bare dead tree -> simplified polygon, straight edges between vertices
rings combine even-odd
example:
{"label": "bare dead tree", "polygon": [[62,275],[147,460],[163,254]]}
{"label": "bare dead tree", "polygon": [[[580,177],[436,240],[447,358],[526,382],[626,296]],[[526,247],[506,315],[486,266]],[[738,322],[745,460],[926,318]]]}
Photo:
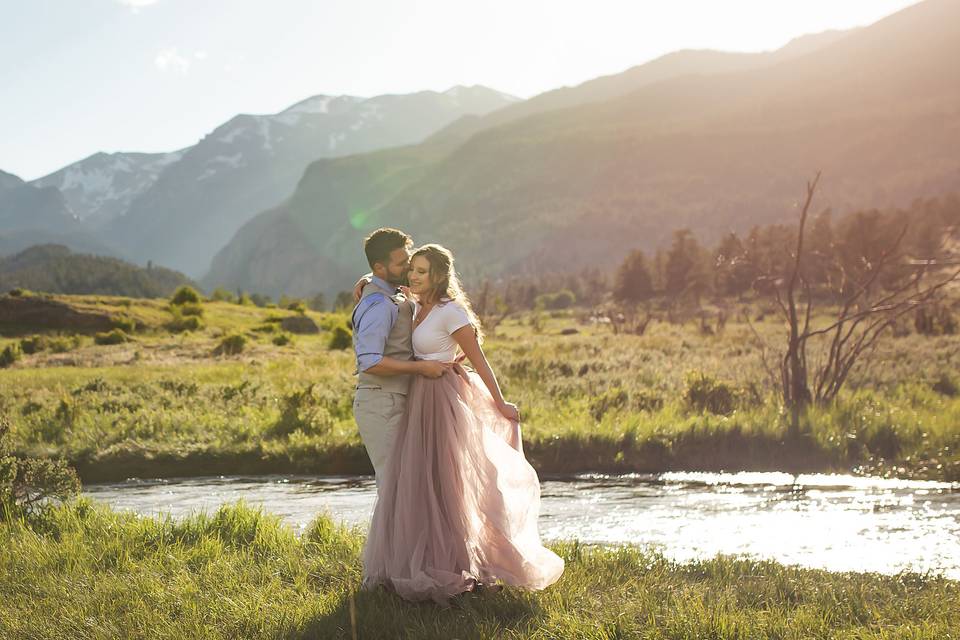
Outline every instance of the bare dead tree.
{"label": "bare dead tree", "polygon": [[[714,314],[705,309],[701,310],[699,317],[699,330],[701,334],[707,336],[721,334],[725,328],[727,320],[727,309],[721,308]],[[710,323],[715,318],[715,325]]]}
{"label": "bare dead tree", "polygon": [[[960,270],[944,269],[957,264],[934,259],[912,260],[903,255],[901,248],[907,229],[906,224],[895,240],[862,274],[854,275],[840,265],[842,283],[840,287],[841,299],[836,315],[823,326],[811,327],[815,302],[810,283],[803,273],[805,232],[809,209],[821,175],[818,171],[813,181],[807,183],[806,196],[801,212],[791,270],[785,278],[766,274],[764,281],[773,283],[773,295],[787,328],[786,342],[779,350],[770,348],[751,323],[767,373],[779,386],[784,404],[790,412],[789,436],[799,435],[801,412],[812,403],[825,404],[831,402],[843,387],[854,367],[873,353],[880,339],[902,316],[934,302],[945,287],[960,276]],[[814,338],[826,339],[826,350],[814,363],[808,357],[809,346]],[[892,269],[898,277],[880,293],[873,293],[883,276],[890,276]]]}
{"label": "bare dead tree", "polygon": [[485,280],[480,292],[473,304],[474,311],[481,322],[486,332],[494,334],[498,325],[511,314],[511,309],[502,296],[492,292],[489,280]]}
{"label": "bare dead tree", "polygon": [[640,336],[644,335],[648,327],[654,318],[654,313],[647,307],[643,307],[643,314],[639,305],[625,305],[618,306],[608,315],[614,334],[627,333]]}

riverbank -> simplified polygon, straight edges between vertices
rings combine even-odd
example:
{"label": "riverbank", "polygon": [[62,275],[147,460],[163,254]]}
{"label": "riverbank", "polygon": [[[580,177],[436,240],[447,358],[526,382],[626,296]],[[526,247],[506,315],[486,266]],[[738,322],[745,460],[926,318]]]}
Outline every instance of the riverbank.
{"label": "riverbank", "polygon": [[502,594],[462,597],[446,610],[431,604],[411,605],[383,592],[360,592],[362,534],[334,526],[327,517],[318,517],[300,539],[273,516],[237,503],[209,515],[198,514],[181,521],[138,518],[83,500],[53,509],[36,523],[0,524],[0,636],[7,638],[112,638],[130,636],[149,638],[384,638],[401,636],[421,638],[809,638],[950,638],[960,626],[960,583],[931,575],[839,573],[786,567],[772,562],[723,557],[678,565],[651,551],[629,547],[604,549],[567,542],[551,545],[568,563],[561,581],[541,593],[527,593],[507,588]]}
{"label": "riverbank", "polygon": [[[745,435],[740,431],[732,431],[690,435],[669,447],[654,441],[628,443],[600,439],[554,438],[525,441],[525,454],[540,475],[564,475],[588,472],[617,474],[630,473],[660,473],[672,471],[777,471],[791,473],[847,473],[851,470],[808,437],[794,441]],[[112,448],[88,458],[70,461],[83,483],[122,481],[129,478],[162,478],[216,475],[304,474],[327,475],[370,475],[373,471],[362,444],[355,442],[323,449],[305,448],[276,452],[253,443],[250,449],[233,451],[213,450],[164,450],[132,445]]]}

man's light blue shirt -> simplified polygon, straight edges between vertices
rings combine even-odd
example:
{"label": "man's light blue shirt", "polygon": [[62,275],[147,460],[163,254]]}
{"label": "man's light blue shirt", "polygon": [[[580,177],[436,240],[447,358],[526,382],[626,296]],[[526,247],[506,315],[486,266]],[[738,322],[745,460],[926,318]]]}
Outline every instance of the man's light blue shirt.
{"label": "man's light blue shirt", "polygon": [[[399,315],[398,306],[383,293],[378,291],[363,298],[353,312],[354,342],[358,371],[365,371],[382,360],[388,336]],[[372,283],[386,291],[393,292],[397,288],[378,277],[372,276]]]}

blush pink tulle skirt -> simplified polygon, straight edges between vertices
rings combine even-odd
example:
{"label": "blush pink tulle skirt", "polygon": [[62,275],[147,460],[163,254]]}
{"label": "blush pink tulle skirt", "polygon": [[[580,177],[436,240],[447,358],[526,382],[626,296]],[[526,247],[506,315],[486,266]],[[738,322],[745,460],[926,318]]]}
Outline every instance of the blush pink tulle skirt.
{"label": "blush pink tulle skirt", "polygon": [[541,544],[538,529],[540,494],[538,475],[521,452],[519,426],[501,415],[479,375],[457,366],[436,380],[415,375],[408,396],[406,413],[400,426],[381,486],[363,555],[365,589],[383,585],[409,600],[434,600],[441,603],[458,594],[470,590],[475,582],[502,582],[507,585],[540,590],[560,579],[565,561]]}

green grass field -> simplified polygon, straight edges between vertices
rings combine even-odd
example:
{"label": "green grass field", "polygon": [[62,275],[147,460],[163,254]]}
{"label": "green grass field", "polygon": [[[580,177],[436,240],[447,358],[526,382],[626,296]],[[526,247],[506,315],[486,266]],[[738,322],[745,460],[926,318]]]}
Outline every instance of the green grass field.
{"label": "green grass field", "polygon": [[[933,575],[833,573],[729,556],[678,565],[649,548],[585,546],[570,540],[550,543],[568,564],[561,581],[540,594],[515,591],[457,598],[448,608],[405,603],[386,593],[359,591],[363,531],[342,529],[321,514],[299,538],[275,516],[237,502],[178,521],[137,517],[80,497],[25,518],[0,522],[0,639],[215,638],[851,638],[960,638],[960,583]],[[959,336],[924,337],[905,331],[885,339],[869,366],[858,369],[835,404],[812,409],[804,417],[804,437],[786,439],[786,418],[765,375],[750,326],[738,315],[717,335],[704,334],[696,324],[653,323],[643,336],[616,336],[577,310],[510,317],[488,340],[485,348],[509,398],[522,407],[526,452],[541,474],[581,471],[752,470],[843,471],[960,480]],[[138,327],[128,342],[97,344],[93,336],[46,335],[47,345],[0,368],[0,408],[18,454],[66,457],[87,481],[130,477],[271,472],[364,473],[370,470],[352,418],[353,354],[329,344],[344,315],[307,313],[322,329],[318,334],[293,336],[279,329],[279,321],[294,312],[225,303],[203,303],[202,328],[174,334],[166,301],[63,297],[72,305],[118,313],[121,325]],[[769,316],[753,325],[771,343],[782,330]],[[4,335],[0,350],[20,346],[26,335]],[[221,344],[239,334],[242,349],[228,356]]]}
{"label": "green grass field", "polygon": [[[751,329],[737,313],[718,335],[703,335],[697,323],[654,322],[643,336],[614,335],[609,327],[588,322],[585,313],[576,310],[510,317],[484,345],[508,398],[521,406],[527,455],[542,474],[583,471],[744,470],[849,471],[953,480],[960,479],[960,380],[960,336],[927,337],[910,333],[885,339],[869,365],[856,370],[836,403],[811,409],[804,419],[805,437],[785,444],[786,418],[766,377]],[[26,455],[65,456],[88,481],[131,477],[265,472],[318,473],[366,473],[370,470],[352,418],[353,351],[329,348],[330,329],[346,322],[346,315],[306,313],[323,328],[319,334],[293,336],[279,329],[278,320],[295,312],[218,302],[203,303],[202,329],[175,334],[164,328],[172,317],[166,301],[62,296],[73,305],[111,311],[141,326],[131,342],[102,346],[89,336],[71,337],[69,345],[24,356],[0,372],[0,411],[8,418],[17,450]],[[215,353],[225,335],[245,335],[245,348],[235,356]],[[754,325],[773,344],[783,330],[770,315]],[[703,403],[691,380],[722,400],[720,409]],[[0,337],[0,351],[25,336]]]}
{"label": "green grass field", "polygon": [[572,542],[551,545],[567,562],[561,581],[540,593],[507,589],[499,594],[461,596],[448,607],[406,603],[385,592],[360,592],[362,533],[335,527],[327,516],[319,516],[300,539],[274,517],[238,502],[179,521],[143,518],[111,511],[105,506],[84,499],[50,510],[36,521],[0,524],[0,637],[7,639],[112,640],[119,638],[209,639],[420,638],[591,638],[738,639],[747,638],[950,639],[960,635],[960,583],[929,575],[836,573],[783,566],[773,562],[724,557],[678,565],[651,551],[637,548],[591,548]]}

